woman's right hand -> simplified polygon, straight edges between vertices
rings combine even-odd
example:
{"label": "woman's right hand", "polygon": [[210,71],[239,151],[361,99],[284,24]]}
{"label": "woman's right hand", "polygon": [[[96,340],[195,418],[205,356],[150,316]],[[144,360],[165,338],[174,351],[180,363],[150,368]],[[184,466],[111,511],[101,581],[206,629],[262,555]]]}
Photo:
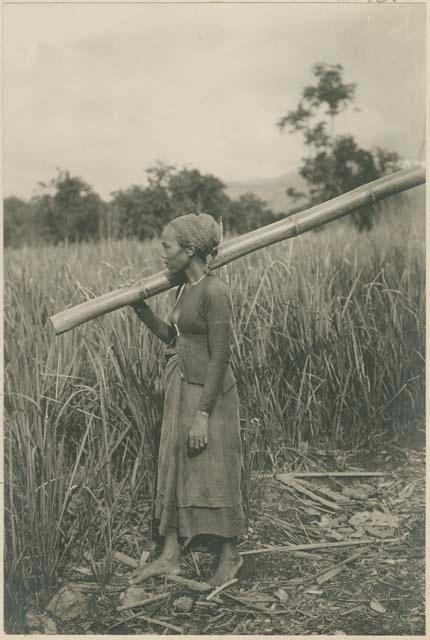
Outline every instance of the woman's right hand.
{"label": "woman's right hand", "polygon": [[[134,310],[147,306],[143,297],[141,298],[140,298],[134,302],[129,304],[128,306],[129,306]],[[134,279],[127,280],[127,281],[120,283],[118,288],[120,289],[130,287],[135,285],[138,284],[138,281]],[[143,296],[143,291],[138,293]]]}
{"label": "woman's right hand", "polygon": [[122,283],[120,280],[118,288],[120,289],[130,287],[136,284],[137,284],[137,280],[134,279],[130,279]]}
{"label": "woman's right hand", "polygon": [[190,451],[195,454],[204,450],[208,444],[208,427],[209,415],[207,412],[198,410],[193,421],[188,436]]}

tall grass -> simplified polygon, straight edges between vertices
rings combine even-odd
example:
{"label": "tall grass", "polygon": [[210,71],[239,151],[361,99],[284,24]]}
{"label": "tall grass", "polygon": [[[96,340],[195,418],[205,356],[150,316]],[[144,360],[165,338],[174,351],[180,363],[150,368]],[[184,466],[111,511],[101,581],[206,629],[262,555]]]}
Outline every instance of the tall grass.
{"label": "tall grass", "polygon": [[[49,316],[88,297],[119,287],[119,283],[160,269],[157,242],[139,243],[133,241],[51,248],[9,250],[5,262],[5,535],[6,617],[13,631],[30,597],[43,608],[65,563],[90,556],[95,577],[103,585],[109,575],[112,551],[118,547],[141,509],[143,498],[152,496],[158,434],[162,415],[162,347],[127,309],[118,311],[56,338],[46,322]],[[345,224],[332,224],[322,230],[247,257],[221,270],[230,287],[233,306],[233,360],[241,401],[244,453],[244,498],[249,499],[249,480],[252,469],[283,467],[290,447],[320,446],[349,448],[415,430],[424,416],[424,278],[423,203],[413,212],[407,199],[393,200],[378,226],[369,234],[358,234]],[[170,294],[163,294],[150,303],[160,315],[167,315]]]}

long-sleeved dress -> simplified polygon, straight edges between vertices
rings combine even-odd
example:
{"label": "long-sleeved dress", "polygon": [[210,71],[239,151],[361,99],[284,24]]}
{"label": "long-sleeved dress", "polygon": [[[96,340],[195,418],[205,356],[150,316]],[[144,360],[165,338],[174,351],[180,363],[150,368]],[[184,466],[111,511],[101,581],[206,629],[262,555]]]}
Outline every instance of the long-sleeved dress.
{"label": "long-sleeved dress", "polygon": [[[230,351],[230,301],[226,285],[215,276],[206,276],[198,283],[180,289],[168,323],[164,323],[147,307],[138,313],[149,327],[166,343],[165,398],[158,462],[157,490],[155,499],[154,516],[160,535],[165,536],[169,528],[177,528],[179,537],[189,542],[195,537],[207,534],[230,538],[240,535],[243,530],[243,516],[240,485],[241,467],[241,448],[239,414],[239,401],[234,377],[229,363]],[[194,416],[199,409],[209,413],[208,444],[204,450],[196,454],[189,451],[188,436]]]}

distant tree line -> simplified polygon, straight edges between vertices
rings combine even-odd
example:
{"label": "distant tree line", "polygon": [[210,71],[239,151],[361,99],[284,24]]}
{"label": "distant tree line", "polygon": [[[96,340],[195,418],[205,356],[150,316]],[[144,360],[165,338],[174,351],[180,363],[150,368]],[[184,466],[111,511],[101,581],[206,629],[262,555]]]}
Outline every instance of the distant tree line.
{"label": "distant tree line", "polygon": [[[232,233],[244,233],[274,221],[287,214],[274,213],[265,202],[252,193],[247,193],[234,200],[229,197],[221,180],[210,174],[203,174],[196,169],[179,168],[161,162],[147,169],[147,185],[133,185],[126,189],[114,192],[110,201],[106,202],[81,178],[61,170],[49,184],[39,183],[39,193],[28,202],[14,196],[7,198],[4,203],[4,236],[6,245],[15,246],[49,243],[56,244],[65,241],[75,242],[132,237],[142,240],[157,236],[168,221],[186,212],[206,212],[222,220],[224,231]],[[354,104],[356,84],[343,82],[343,66],[318,63],[312,69],[315,82],[303,88],[297,108],[289,111],[276,123],[280,130],[302,134],[305,152],[299,172],[304,181],[305,190],[300,192],[292,188],[285,190],[292,203],[290,214],[327,200],[400,169],[402,164],[400,156],[395,152],[380,148],[368,150],[360,147],[351,134],[335,135],[335,123],[338,115]],[[376,208],[370,206],[349,216],[349,221],[360,230],[369,230],[374,225]]]}
{"label": "distant tree line", "polygon": [[59,171],[56,177],[47,184],[39,182],[39,193],[28,201],[12,196],[4,200],[4,235],[5,245],[15,247],[26,245],[57,244],[65,241],[72,242],[92,241],[133,237],[142,240],[157,236],[169,220],[188,212],[207,212],[222,220],[224,232],[243,233],[272,222],[279,216],[270,209],[265,202],[252,193],[245,194],[236,199],[230,199],[221,180],[210,174],[203,174],[196,169],[178,168],[160,162],[146,170],[147,182],[145,186],[133,185],[124,190],[115,191],[110,201],[106,203],[82,177],[73,176],[67,171]]}

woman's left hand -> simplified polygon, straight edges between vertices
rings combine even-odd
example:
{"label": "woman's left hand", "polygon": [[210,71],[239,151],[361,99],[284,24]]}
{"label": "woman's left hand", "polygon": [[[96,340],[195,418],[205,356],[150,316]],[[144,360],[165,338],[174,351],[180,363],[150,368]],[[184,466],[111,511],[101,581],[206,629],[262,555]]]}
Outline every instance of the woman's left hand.
{"label": "woman's left hand", "polygon": [[203,450],[208,445],[208,425],[209,417],[208,413],[201,411],[197,411],[196,415],[193,421],[189,434],[189,444],[191,451],[195,453]]}

